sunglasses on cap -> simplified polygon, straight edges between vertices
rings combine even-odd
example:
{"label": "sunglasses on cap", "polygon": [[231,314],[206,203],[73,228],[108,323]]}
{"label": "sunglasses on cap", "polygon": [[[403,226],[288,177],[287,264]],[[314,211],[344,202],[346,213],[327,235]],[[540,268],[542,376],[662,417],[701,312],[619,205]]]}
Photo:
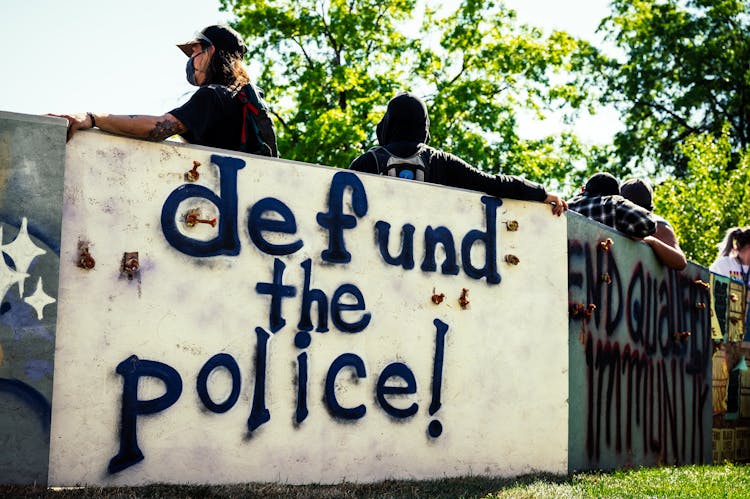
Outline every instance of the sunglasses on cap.
{"label": "sunglasses on cap", "polygon": [[194,40],[204,46],[210,46],[214,45],[212,41],[207,37],[203,34],[198,32],[194,34]]}

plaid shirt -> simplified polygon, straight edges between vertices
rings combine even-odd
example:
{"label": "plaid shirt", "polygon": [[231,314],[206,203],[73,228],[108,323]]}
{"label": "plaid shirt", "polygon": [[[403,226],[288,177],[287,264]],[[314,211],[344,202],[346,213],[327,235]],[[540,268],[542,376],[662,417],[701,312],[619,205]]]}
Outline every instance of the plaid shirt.
{"label": "plaid shirt", "polygon": [[642,238],[654,234],[656,230],[656,223],[649,212],[619,195],[599,196],[589,196],[584,193],[572,199],[569,203],[569,208],[585,216],[615,229],[631,237]]}

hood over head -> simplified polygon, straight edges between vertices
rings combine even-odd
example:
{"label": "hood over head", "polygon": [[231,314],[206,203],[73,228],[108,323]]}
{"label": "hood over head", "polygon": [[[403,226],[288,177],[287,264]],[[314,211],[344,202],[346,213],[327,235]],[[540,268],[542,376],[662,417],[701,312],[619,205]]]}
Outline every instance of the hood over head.
{"label": "hood over head", "polygon": [[377,135],[378,141],[381,146],[397,142],[416,142],[428,144],[430,138],[429,131],[429,118],[427,108],[423,101],[409,92],[402,92],[389,101],[385,114],[377,126]]}

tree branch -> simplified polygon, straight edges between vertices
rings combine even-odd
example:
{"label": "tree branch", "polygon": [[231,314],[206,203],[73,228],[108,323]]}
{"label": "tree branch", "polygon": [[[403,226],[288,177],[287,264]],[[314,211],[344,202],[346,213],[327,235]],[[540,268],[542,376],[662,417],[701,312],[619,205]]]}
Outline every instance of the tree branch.
{"label": "tree branch", "polygon": [[272,109],[269,109],[269,111],[289,134],[296,140],[298,138],[298,134],[291,128],[279,114]]}
{"label": "tree branch", "polygon": [[303,45],[301,41],[297,39],[293,36],[290,36],[290,39],[299,47],[302,52],[303,55],[307,61],[308,65],[311,70],[314,69],[314,62],[307,52]]}
{"label": "tree branch", "polygon": [[[378,14],[373,26],[377,29],[381,22],[387,11],[387,2],[382,2],[380,6],[381,10]],[[368,42],[366,47],[365,54],[368,60],[370,55],[372,50],[373,44],[375,40],[372,37]]]}
{"label": "tree branch", "polygon": [[340,65],[340,48],[332,33],[330,29],[330,24],[326,20],[326,14],[323,5],[324,1],[320,3],[321,13],[321,21],[324,27],[324,35],[328,40],[336,55],[336,65]]}
{"label": "tree branch", "polygon": [[445,84],[442,88],[448,88],[457,82],[464,73],[468,67],[465,53],[463,58],[462,56],[462,64],[461,68],[458,73]]}
{"label": "tree branch", "polygon": [[634,101],[634,104],[658,110],[671,116],[676,121],[681,125],[692,132],[697,132],[698,130],[694,127],[688,124],[686,119],[679,115],[673,111],[667,108],[663,105],[655,102],[650,102],[643,100],[638,99]]}

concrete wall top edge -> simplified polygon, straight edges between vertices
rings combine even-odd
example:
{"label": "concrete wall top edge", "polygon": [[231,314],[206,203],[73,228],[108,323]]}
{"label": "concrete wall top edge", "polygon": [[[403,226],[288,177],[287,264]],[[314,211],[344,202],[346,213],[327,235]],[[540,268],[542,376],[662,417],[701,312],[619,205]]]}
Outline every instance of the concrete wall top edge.
{"label": "concrete wall top edge", "polygon": [[33,122],[44,124],[51,124],[55,125],[66,126],[66,119],[53,116],[41,115],[35,115],[3,111],[0,110],[0,119],[10,119],[22,121]]}
{"label": "concrete wall top edge", "polygon": [[[66,126],[66,119],[53,116],[26,114],[0,110],[0,119],[10,119],[31,122],[37,122],[41,124],[50,124]],[[168,145],[183,148],[188,148],[206,151],[224,152],[234,155],[254,157],[255,155],[234,151],[230,151],[204,146],[181,142],[176,140],[172,141],[168,140],[162,143]],[[347,165],[336,166],[332,165],[326,165],[282,158],[273,158],[258,156],[267,161],[282,161],[288,163],[325,168],[339,168],[346,169]],[[457,191],[474,192],[469,190],[455,187],[424,183],[424,184],[419,183],[420,187],[446,189]],[[97,129],[95,130],[83,130],[77,133],[101,133],[115,137],[126,141],[135,140],[146,140],[144,139],[136,139],[118,136]],[[398,182],[410,182],[409,180],[391,177],[386,177],[387,181]],[[367,173],[357,173],[361,175],[375,175]],[[616,234],[616,230],[607,228]],[[576,213],[575,216],[582,216]]]}

